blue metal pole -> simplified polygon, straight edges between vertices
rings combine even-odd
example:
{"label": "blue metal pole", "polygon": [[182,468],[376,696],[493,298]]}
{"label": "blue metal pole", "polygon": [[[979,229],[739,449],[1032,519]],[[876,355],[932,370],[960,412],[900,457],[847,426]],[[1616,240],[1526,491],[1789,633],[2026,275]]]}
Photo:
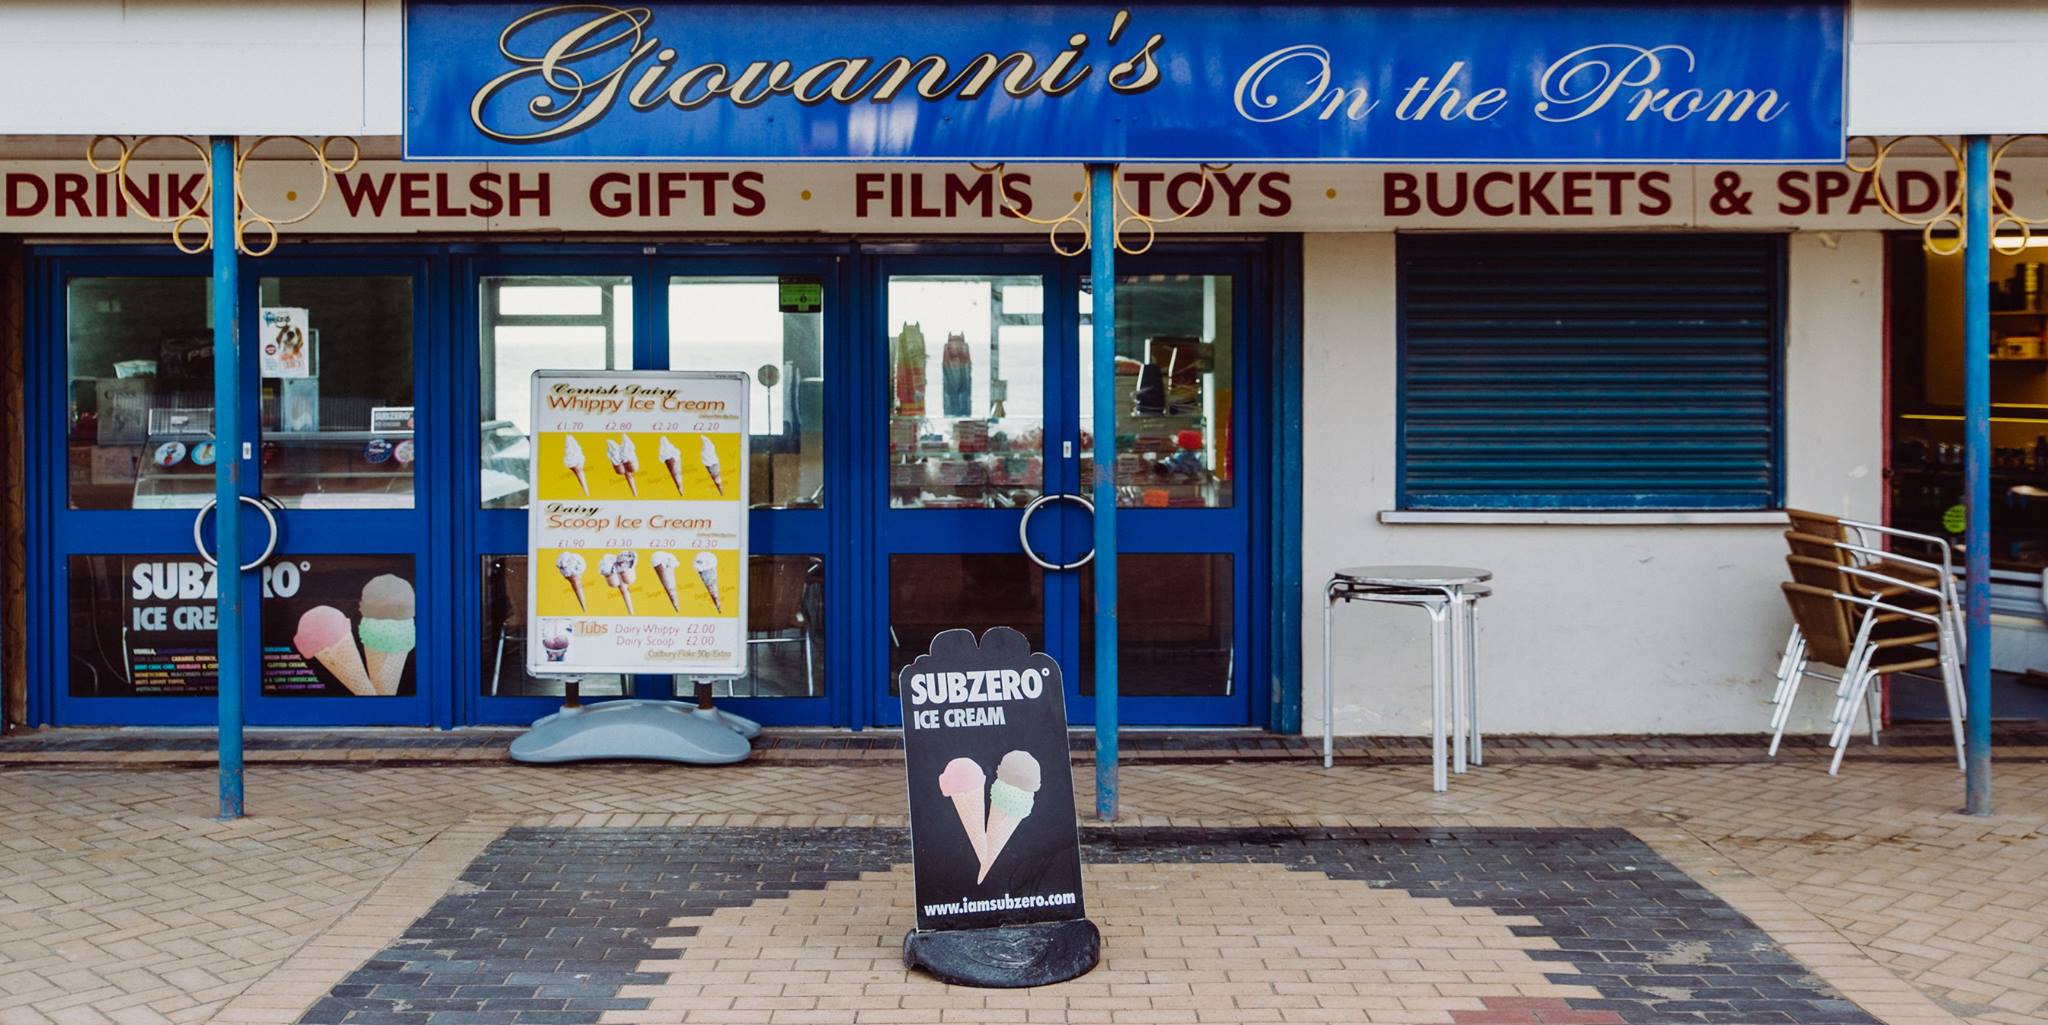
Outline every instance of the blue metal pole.
{"label": "blue metal pole", "polygon": [[211,143],[212,205],[212,291],[214,383],[215,491],[217,618],[217,711],[219,814],[222,820],[240,818],[244,812],[242,661],[244,647],[240,531],[241,435],[239,333],[239,258],[234,231],[238,204],[234,172],[236,141],[232,136],[215,136]]}
{"label": "blue metal pole", "polygon": [[1991,742],[1991,634],[1989,612],[1989,554],[1991,546],[1989,312],[1990,189],[1987,136],[1975,135],[1966,138],[1966,205],[1964,282],[1966,395],[1965,407],[1966,597],[1966,683],[1968,714],[1966,737],[1966,810],[1973,815],[1991,814],[1990,746]]}
{"label": "blue metal pole", "polygon": [[1116,505],[1115,491],[1116,379],[1115,177],[1113,165],[1097,164],[1089,166],[1090,192],[1093,369],[1094,481],[1093,494],[1095,685],[1096,789],[1098,818],[1113,822],[1118,816],[1118,619]]}

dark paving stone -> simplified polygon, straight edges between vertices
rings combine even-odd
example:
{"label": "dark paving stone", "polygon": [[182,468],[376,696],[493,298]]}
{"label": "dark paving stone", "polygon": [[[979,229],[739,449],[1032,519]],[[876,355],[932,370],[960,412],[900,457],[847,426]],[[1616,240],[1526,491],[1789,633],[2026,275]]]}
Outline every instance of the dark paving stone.
{"label": "dark paving stone", "polygon": [[[849,879],[908,861],[908,834],[894,829],[633,829],[520,828],[508,831],[464,871],[459,884],[385,951],[337,986],[299,1020],[306,1025],[592,1025],[608,1010],[644,1010],[647,1001],[617,996],[624,986],[664,982],[666,976],[638,970],[642,963],[680,955],[653,947],[656,939],[694,934],[688,919]],[[1513,927],[1517,935],[1552,937],[1561,949],[1528,951],[1531,959],[1575,968],[1551,979],[1597,989],[1601,998],[1570,1000],[1576,1011],[1612,1012],[1628,1025],[1877,1025],[1876,1021],[1794,962],[1761,930],[1623,830],[1509,829],[1229,829],[1083,829],[1084,859],[1099,863],[1272,864],[1536,919],[1539,925]]]}

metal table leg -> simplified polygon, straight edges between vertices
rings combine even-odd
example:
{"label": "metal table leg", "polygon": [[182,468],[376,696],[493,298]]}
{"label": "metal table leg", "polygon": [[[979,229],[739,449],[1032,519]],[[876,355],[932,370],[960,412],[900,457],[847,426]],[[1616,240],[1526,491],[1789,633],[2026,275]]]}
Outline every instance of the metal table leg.
{"label": "metal table leg", "polygon": [[1450,636],[1449,683],[1452,711],[1451,722],[1453,771],[1461,775],[1466,771],[1468,738],[1467,677],[1469,666],[1468,630],[1464,612],[1466,603],[1460,588],[1450,588],[1445,592]]}
{"label": "metal table leg", "polygon": [[1448,602],[1439,605],[1425,606],[1431,618],[1432,756],[1432,789],[1437,792],[1447,791],[1448,785],[1446,754],[1446,713],[1449,700],[1449,606]]}
{"label": "metal table leg", "polygon": [[1468,598],[1465,604],[1466,626],[1465,636],[1467,645],[1466,668],[1467,705],[1470,736],[1469,743],[1471,765],[1483,765],[1482,738],[1479,716],[1479,694],[1477,684],[1476,612],[1478,603],[1477,598]]}

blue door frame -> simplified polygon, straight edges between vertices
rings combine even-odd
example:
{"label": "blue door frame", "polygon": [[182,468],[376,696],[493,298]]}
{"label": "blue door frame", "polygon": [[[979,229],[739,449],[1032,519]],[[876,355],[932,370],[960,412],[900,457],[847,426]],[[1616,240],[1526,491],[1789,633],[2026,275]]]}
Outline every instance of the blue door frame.
{"label": "blue door frame", "polygon": [[[415,281],[415,401],[419,411],[416,504],[412,511],[288,511],[282,553],[404,552],[414,554],[420,592],[419,694],[412,698],[263,698],[249,691],[251,724],[520,724],[556,709],[555,698],[484,696],[481,559],[524,549],[524,513],[480,508],[478,281],[492,275],[621,275],[633,278],[635,365],[665,367],[669,277],[807,275],[826,282],[825,507],[754,512],[754,552],[825,555],[824,696],[720,701],[766,723],[865,727],[894,723],[895,703],[888,695],[887,553],[968,544],[1015,552],[1015,516],[986,529],[963,522],[904,538],[888,530],[885,404],[888,375],[885,274],[937,269],[1038,273],[1047,279],[1047,369],[1060,368],[1062,386],[1048,389],[1048,417],[1079,411],[1077,295],[1086,262],[1052,257],[1037,238],[1001,243],[803,243],[750,245],[360,244],[306,246],[245,264],[245,330],[253,330],[257,281],[270,276],[408,273]],[[1229,698],[1123,698],[1124,722],[1298,727],[1299,463],[1299,275],[1295,240],[1160,244],[1154,254],[1121,259],[1118,274],[1225,273],[1232,277],[1238,377],[1235,406],[1236,498],[1231,510],[1122,510],[1118,537],[1126,552],[1229,550],[1235,561],[1235,686]],[[185,510],[91,511],[66,509],[65,282],[83,276],[207,276],[206,260],[166,255],[162,247],[43,246],[32,251],[26,377],[30,593],[48,597],[28,604],[31,723],[201,725],[214,722],[211,697],[70,698],[67,689],[67,554],[184,553],[190,546],[191,514]],[[1048,586],[1048,646],[1077,667],[1079,586],[1077,578]],[[1038,535],[1042,544],[1086,548],[1086,514],[1064,508]],[[1079,490],[1077,464],[1049,465],[1048,486],[1071,493]],[[1201,529],[1184,535],[1151,520],[1175,515],[1201,518]],[[637,679],[636,694],[667,695],[667,677]],[[1069,698],[1077,724],[1092,716],[1092,703]],[[244,370],[254,408],[254,363]],[[244,529],[261,538],[260,519]]]}

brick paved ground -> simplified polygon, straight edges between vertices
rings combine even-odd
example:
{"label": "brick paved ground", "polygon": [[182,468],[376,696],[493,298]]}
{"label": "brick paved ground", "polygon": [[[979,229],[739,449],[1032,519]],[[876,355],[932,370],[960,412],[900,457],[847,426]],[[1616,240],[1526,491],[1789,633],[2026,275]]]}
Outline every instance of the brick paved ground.
{"label": "brick paved ground", "polygon": [[[1780,764],[1594,766],[1526,761],[1490,765],[1431,795],[1420,765],[1318,766],[1297,761],[1149,763],[1124,771],[1125,825],[1090,849],[1090,911],[1109,931],[1109,963],[1071,988],[1002,996],[949,990],[895,967],[893,945],[907,918],[908,891],[887,849],[903,819],[901,768],[885,761],[766,762],[721,770],[627,766],[536,769],[480,761],[427,766],[262,765],[250,773],[250,820],[211,822],[213,774],[189,769],[18,765],[0,770],[0,1022],[293,1021],[355,991],[344,988],[443,899],[463,900],[505,845],[591,843],[623,827],[670,852],[718,835],[704,828],[760,830],[796,843],[802,830],[853,829],[862,842],[834,842],[852,875],[690,917],[684,902],[644,909],[631,970],[593,999],[679,1001],[647,1011],[612,1009],[604,1021],[678,1021],[687,1001],[764,1000],[772,1007],[709,1006],[709,1021],[979,1020],[1192,1020],[1227,1007],[1229,1020],[1296,1020],[1332,1009],[1443,1023],[1596,1022],[1610,981],[1563,924],[1480,895],[1346,869],[1302,851],[1432,849],[1427,834],[1271,834],[1258,845],[1192,830],[1263,827],[1295,830],[1533,828],[1522,863],[1543,864],[1540,846],[1607,845],[1607,865],[1670,866],[1751,921],[1811,974],[1772,976],[1811,997],[1799,1020],[1828,1020],[1832,990],[1889,1025],[1947,1022],[2026,1025],[2048,1020],[2048,765],[2032,761],[1999,766],[1999,818],[1958,816],[1959,778],[1937,763],[1856,758],[1832,781],[1809,756]],[[1375,936],[1372,958],[1416,967],[1331,965],[1310,942]],[[1257,966],[1187,968],[1192,949],[1245,953]],[[1715,999],[1705,976],[1682,976],[1659,1000]],[[1485,966],[1441,973],[1420,963],[1447,950]],[[1229,995],[1178,991],[1220,970]],[[1715,940],[1685,955],[1710,968]],[[451,1010],[426,1025],[482,1021]]]}

